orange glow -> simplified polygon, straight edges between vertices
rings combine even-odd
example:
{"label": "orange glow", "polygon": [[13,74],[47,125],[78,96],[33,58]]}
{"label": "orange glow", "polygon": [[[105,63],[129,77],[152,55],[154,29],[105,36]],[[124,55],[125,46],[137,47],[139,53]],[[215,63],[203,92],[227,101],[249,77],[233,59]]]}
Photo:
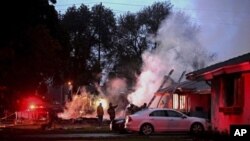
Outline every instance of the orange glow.
{"label": "orange glow", "polygon": [[28,107],[32,110],[33,110],[37,107],[33,104],[32,104]]}
{"label": "orange glow", "polygon": [[108,101],[106,100],[107,99],[101,98],[95,101],[95,107],[97,107],[101,102],[104,109],[108,109]]}
{"label": "orange glow", "polygon": [[69,80],[68,85],[72,85],[72,82],[70,81]]}

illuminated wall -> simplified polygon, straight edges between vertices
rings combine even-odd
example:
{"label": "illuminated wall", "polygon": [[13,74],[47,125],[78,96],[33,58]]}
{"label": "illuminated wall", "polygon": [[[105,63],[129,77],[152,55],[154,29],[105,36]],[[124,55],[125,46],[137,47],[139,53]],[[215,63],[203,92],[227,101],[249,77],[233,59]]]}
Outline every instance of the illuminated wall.
{"label": "illuminated wall", "polygon": [[[218,76],[214,78],[213,77],[212,84],[211,107],[212,126],[213,130],[217,130],[220,132],[224,132],[229,133],[230,125],[233,124],[250,124],[250,75],[249,71],[244,73],[240,74],[240,86],[235,86],[239,89],[233,91],[238,94],[233,96],[233,102],[230,102],[230,105],[227,105],[227,88],[222,76]],[[231,74],[227,74],[225,75],[232,76]],[[233,85],[237,85],[236,83]]]}

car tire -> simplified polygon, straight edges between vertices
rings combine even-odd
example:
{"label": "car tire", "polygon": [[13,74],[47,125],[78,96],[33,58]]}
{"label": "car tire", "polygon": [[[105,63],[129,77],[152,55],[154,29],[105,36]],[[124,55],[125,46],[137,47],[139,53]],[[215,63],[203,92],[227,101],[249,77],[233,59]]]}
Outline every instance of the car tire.
{"label": "car tire", "polygon": [[204,128],[202,124],[200,123],[193,123],[191,126],[190,130],[191,134],[200,134],[204,132]]}
{"label": "car tire", "polygon": [[140,133],[142,133],[144,135],[149,135],[153,133],[154,131],[154,129],[152,125],[147,123],[148,124],[143,124],[140,129]]}

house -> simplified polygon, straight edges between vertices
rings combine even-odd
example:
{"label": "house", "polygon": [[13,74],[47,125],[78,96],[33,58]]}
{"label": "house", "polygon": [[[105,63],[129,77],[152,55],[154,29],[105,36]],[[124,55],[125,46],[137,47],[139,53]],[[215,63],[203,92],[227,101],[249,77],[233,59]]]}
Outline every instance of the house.
{"label": "house", "polygon": [[157,106],[160,107],[172,108],[188,114],[191,116],[209,118],[210,108],[211,107],[210,98],[211,90],[209,85],[204,81],[198,81],[200,82],[192,81],[185,81],[178,84],[176,83],[171,85],[168,87],[159,90],[156,94],[156,95],[161,97]]}
{"label": "house", "polygon": [[223,62],[218,63],[202,69],[186,74],[186,78],[190,80],[197,81],[204,80],[211,84],[211,119],[212,129],[221,132],[228,133],[230,130],[230,125],[237,124],[250,124],[250,64],[250,53],[245,54]]}

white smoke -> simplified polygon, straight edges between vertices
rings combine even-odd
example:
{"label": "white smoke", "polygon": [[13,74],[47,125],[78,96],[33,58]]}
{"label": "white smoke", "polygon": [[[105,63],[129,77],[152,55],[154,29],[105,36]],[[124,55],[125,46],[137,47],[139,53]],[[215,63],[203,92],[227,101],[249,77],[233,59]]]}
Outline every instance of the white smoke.
{"label": "white smoke", "polygon": [[185,3],[181,0],[174,0],[170,2],[177,5],[173,5],[178,10],[182,10],[189,13],[192,17],[192,21],[196,22],[201,26],[202,32],[200,32],[199,38],[200,38],[202,45],[210,51],[215,52],[219,55],[216,61],[220,62],[246,53],[250,51],[250,46],[249,48],[250,40],[249,41],[250,33],[250,27],[249,29],[250,17],[249,15],[250,11],[250,0],[239,0],[241,1],[233,0],[190,0],[185,2]]}
{"label": "white smoke", "polygon": [[105,92],[107,96],[109,102],[110,102],[114,105],[118,105],[117,109],[116,107],[117,117],[121,117],[125,115],[124,110],[128,104],[127,95],[128,91],[127,87],[127,80],[124,78],[115,78],[108,80],[106,83],[106,88]]}
{"label": "white smoke", "polygon": [[198,27],[189,22],[189,17],[182,13],[178,12],[173,14],[163,21],[162,22],[156,36],[155,40],[158,44],[158,46],[155,50],[151,51],[145,51],[142,56],[143,62],[142,72],[138,78],[136,87],[136,91],[132,93],[128,96],[129,101],[135,104],[141,106],[144,102],[148,103],[160,86],[164,76],[168,74],[171,69],[175,69],[172,76],[175,81],[177,81],[181,75],[184,70],[188,72],[193,70],[193,63],[197,62],[202,65],[205,65],[209,57],[207,51],[203,48],[202,48],[197,36],[198,31]]}
{"label": "white smoke", "polygon": [[127,83],[125,78],[113,78],[115,79],[108,80],[106,84],[107,84],[107,88],[106,91],[108,94],[108,95],[112,97],[118,95],[122,93],[125,93],[127,90]]}

